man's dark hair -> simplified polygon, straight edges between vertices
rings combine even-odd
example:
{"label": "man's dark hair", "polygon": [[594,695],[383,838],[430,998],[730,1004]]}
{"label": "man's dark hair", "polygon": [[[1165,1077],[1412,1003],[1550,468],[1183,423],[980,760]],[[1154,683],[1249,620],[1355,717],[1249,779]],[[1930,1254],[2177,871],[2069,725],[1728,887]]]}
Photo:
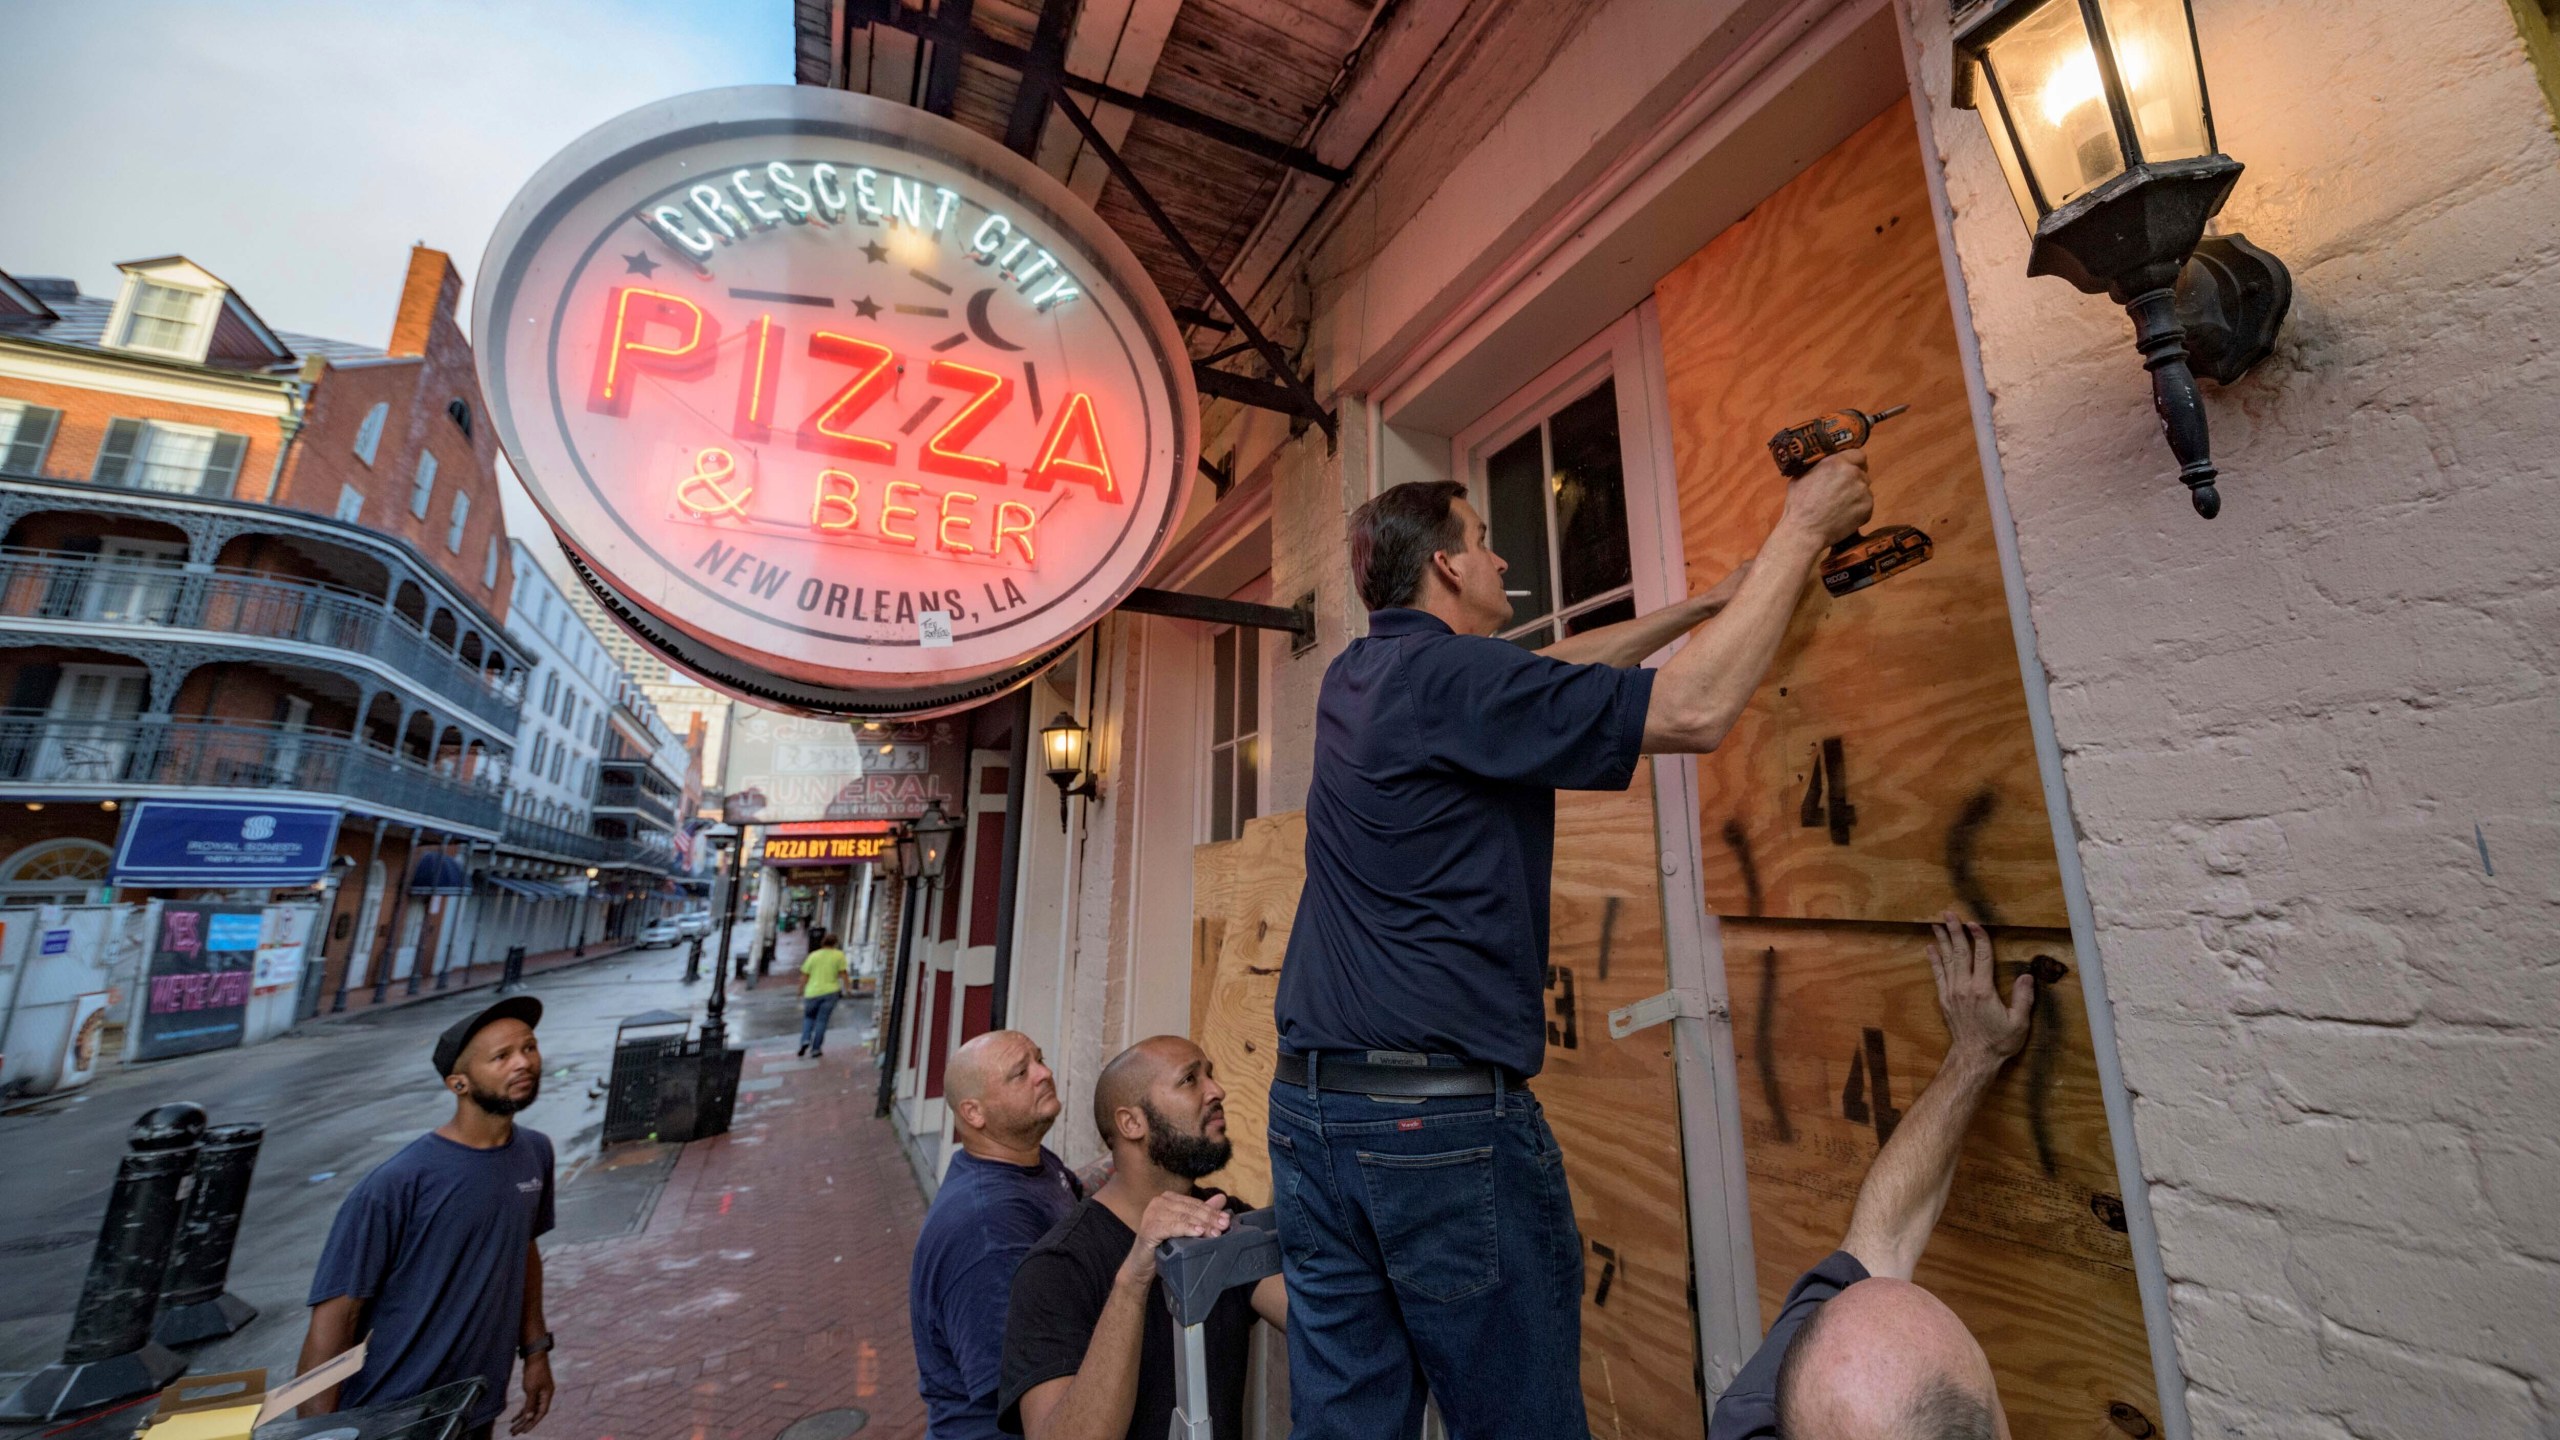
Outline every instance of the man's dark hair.
{"label": "man's dark hair", "polygon": [[1436,552],[1457,552],[1463,543],[1462,525],[1452,506],[1467,493],[1464,486],[1451,481],[1407,482],[1388,488],[1354,511],[1349,522],[1349,556],[1351,569],[1364,604],[1373,611],[1407,605],[1416,597],[1431,559]]}
{"label": "man's dark hair", "polygon": [[[1984,1399],[1943,1374],[1930,1381],[1910,1413],[1903,1433],[1913,1440],[1995,1440],[1997,1433],[1991,1408]],[[1781,1362],[1775,1386],[1779,1438],[1790,1440],[1799,1435],[1797,1412],[1799,1388],[1806,1382],[1802,1372],[1831,1307],[1818,1307],[1790,1340]]]}

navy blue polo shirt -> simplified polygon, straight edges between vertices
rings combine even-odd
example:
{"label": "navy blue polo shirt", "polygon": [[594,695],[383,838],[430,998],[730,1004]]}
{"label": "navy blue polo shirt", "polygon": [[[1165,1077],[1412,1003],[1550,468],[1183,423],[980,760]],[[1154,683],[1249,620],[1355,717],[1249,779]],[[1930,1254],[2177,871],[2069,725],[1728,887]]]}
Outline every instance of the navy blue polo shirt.
{"label": "navy blue polo shirt", "polygon": [[1654,672],[1557,662],[1495,638],[1459,635],[1425,611],[1391,608],[1371,613],[1369,635],[1352,643],[1328,668],[1319,697],[1313,776],[1306,807],[1306,880],[1279,984],[1275,1014],[1281,1046],[1292,1053],[1386,1050],[1450,1054],[1532,1076],[1542,1067],[1555,790],[1624,790],[1638,762]]}

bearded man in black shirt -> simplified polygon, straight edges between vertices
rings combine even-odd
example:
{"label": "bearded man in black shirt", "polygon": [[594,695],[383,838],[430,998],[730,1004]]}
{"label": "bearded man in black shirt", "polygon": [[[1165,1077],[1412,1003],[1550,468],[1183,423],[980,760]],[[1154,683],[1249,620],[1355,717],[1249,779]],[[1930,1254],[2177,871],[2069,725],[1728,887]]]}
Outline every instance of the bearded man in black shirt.
{"label": "bearded man in black shirt", "polygon": [[[1170,1313],[1156,1281],[1155,1248],[1165,1239],[1222,1234],[1243,1207],[1195,1182],[1223,1167],[1230,1157],[1221,1090],[1208,1057],[1186,1038],[1162,1036],[1137,1043],[1106,1066],[1096,1083],[1094,1120],[1115,1161],[1112,1178],[1031,1249],[1016,1272],[1008,1311],[999,1424],[1036,1440],[1159,1440],[1168,1432],[1175,1401],[1175,1345]],[[1285,1331],[1287,1299],[1280,1275],[1224,1295],[1204,1327],[1208,1400],[1218,1440],[1240,1440],[1250,1330],[1257,1316]]]}

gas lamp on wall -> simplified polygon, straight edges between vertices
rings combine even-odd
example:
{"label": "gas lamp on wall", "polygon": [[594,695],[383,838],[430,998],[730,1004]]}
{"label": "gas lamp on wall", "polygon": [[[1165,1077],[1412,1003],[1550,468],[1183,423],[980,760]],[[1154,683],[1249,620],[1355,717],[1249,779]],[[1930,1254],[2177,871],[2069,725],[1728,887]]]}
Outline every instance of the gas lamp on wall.
{"label": "gas lamp on wall", "polygon": [[1063,829],[1067,821],[1068,801],[1071,797],[1099,798],[1098,777],[1087,769],[1089,731],[1064,711],[1039,732],[1048,777],[1061,791],[1061,823]]}
{"label": "gas lamp on wall", "polygon": [[938,800],[929,800],[924,812],[910,827],[911,838],[901,841],[902,858],[910,853],[905,847],[911,844],[915,868],[912,872],[930,883],[938,883],[944,878],[952,838],[961,828],[958,822],[947,817]]}
{"label": "gas lamp on wall", "polygon": [[2167,439],[2197,512],[2210,520],[2221,505],[2196,375],[2231,384],[2269,353],[2291,302],[2291,275],[2277,258],[2238,235],[2204,235],[2244,167],[2219,150],[2189,0],[1951,0],[1955,13],[1953,104],[1980,112],[2017,204],[2035,236],[2028,273],[2060,275],[2085,293],[2106,294],[2130,312]]}

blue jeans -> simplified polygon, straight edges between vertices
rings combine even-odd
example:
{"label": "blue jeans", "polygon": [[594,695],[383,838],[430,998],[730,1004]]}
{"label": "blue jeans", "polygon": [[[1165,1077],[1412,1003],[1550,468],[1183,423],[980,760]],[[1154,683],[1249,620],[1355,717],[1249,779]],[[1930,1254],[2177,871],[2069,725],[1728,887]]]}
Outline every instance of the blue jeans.
{"label": "blue jeans", "polygon": [[1418,1435],[1427,1386],[1455,1440],[1566,1440],[1589,1435],[1578,1369],[1584,1260],[1559,1151],[1533,1095],[1514,1085],[1493,1096],[1392,1100],[1274,1082],[1270,1099],[1269,1149],[1288,1294],[1292,1440],[1381,1440]]}
{"label": "blue jeans", "polygon": [[822,1049],[825,1036],[833,1011],[840,997],[836,993],[805,998],[804,1003],[804,1021],[799,1042],[803,1048],[813,1050]]}

